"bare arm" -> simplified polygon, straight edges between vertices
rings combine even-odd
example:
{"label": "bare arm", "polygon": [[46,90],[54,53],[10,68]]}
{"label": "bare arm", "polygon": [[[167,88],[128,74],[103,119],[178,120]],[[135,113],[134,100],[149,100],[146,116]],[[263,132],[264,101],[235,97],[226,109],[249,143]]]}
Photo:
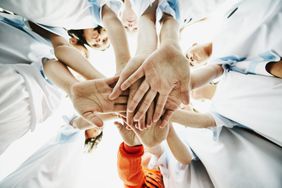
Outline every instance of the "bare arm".
{"label": "bare arm", "polygon": [[69,96],[71,93],[71,88],[73,84],[78,83],[78,82],[66,66],[60,62],[56,60],[49,60],[45,59],[43,62],[44,71],[48,78],[60,88],[63,89]]}
{"label": "bare arm", "polygon": [[175,19],[172,16],[164,14],[164,15],[161,21],[162,26],[161,29],[159,39],[160,37],[160,42],[161,46],[163,46],[167,45],[172,46],[178,49],[178,50],[182,50],[180,49],[179,40],[179,25]]}
{"label": "bare arm", "polygon": [[130,58],[130,54],[126,34],[122,24],[115,13],[106,5],[104,7],[103,5],[102,16],[102,20],[105,27],[107,29],[108,35],[114,50],[116,62],[116,71],[119,72],[122,70],[127,63]]}
{"label": "bare arm", "polygon": [[51,34],[50,39],[53,45],[56,57],[63,63],[77,72],[81,75],[86,79],[92,79],[103,78],[104,76],[92,66],[88,60],[84,57],[82,55],[79,51],[72,46],[62,37],[57,35]]}
{"label": "bare arm", "polygon": [[268,72],[274,76],[279,77],[277,78],[282,78],[282,60],[278,61],[280,62],[271,62],[266,65],[266,68]]}
{"label": "bare arm", "polygon": [[173,125],[170,125],[169,133],[168,134],[167,139],[167,143],[173,155],[176,159],[178,161],[183,164],[190,164],[192,160],[192,156],[187,147],[181,140],[176,133],[173,127]]}
{"label": "bare arm", "polygon": [[191,73],[191,88],[193,89],[198,88],[208,83],[216,78],[217,78],[223,74],[223,68],[219,65],[208,65],[201,68],[197,69]]}
{"label": "bare arm", "polygon": [[150,55],[157,47],[157,34],[155,25],[156,19],[156,10],[158,3],[158,1],[156,0],[143,14],[140,18],[138,28],[139,28],[138,33],[137,46],[136,55]]}
{"label": "bare arm", "polygon": [[53,46],[55,54],[58,60],[62,62],[64,64],[80,74],[85,78],[88,79],[92,79],[101,78],[104,76],[96,70],[90,63],[86,58],[84,58],[80,52],[69,44],[63,37],[57,35],[43,29],[37,25],[32,22],[29,22],[30,26],[31,26],[32,30],[39,34],[42,37],[50,39],[51,42]]}
{"label": "bare arm", "polygon": [[204,128],[213,127],[216,125],[214,120],[212,116],[206,113],[200,113],[184,110],[176,110],[172,116],[171,121],[177,123],[178,123],[186,127],[200,128]]}

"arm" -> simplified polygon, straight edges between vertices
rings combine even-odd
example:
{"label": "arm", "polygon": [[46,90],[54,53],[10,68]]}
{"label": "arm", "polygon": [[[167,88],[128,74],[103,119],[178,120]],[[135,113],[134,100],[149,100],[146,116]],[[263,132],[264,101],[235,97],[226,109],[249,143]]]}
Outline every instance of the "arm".
{"label": "arm", "polygon": [[54,48],[55,54],[58,59],[59,60],[67,66],[71,68],[77,72],[81,75],[86,79],[92,79],[103,78],[104,76],[92,66],[88,60],[84,57],[82,55],[79,51],[72,46],[62,37],[57,35],[51,34],[50,39]]}
{"label": "arm", "polygon": [[172,116],[171,121],[177,123],[178,123],[186,127],[201,128],[215,127],[216,125],[216,124],[212,116],[206,113],[199,113],[190,111],[182,110],[176,110]]}
{"label": "arm", "polygon": [[76,83],[78,83],[78,79],[77,81],[72,74],[66,66],[60,62],[55,60],[51,60],[45,59],[43,61],[43,65],[44,71],[48,78],[60,88],[63,89],[69,96],[71,93],[71,87]]}
{"label": "arm", "polygon": [[116,62],[116,71],[119,72],[122,70],[127,63],[130,57],[130,55],[126,34],[122,24],[115,13],[106,5],[104,7],[103,5],[102,16],[102,20],[104,25],[107,30],[108,34],[114,50]]}
{"label": "arm", "polygon": [[271,62],[266,65],[266,70],[271,74],[276,77],[281,78],[282,78],[282,60],[278,61],[280,62]]}
{"label": "arm", "polygon": [[178,161],[183,164],[190,164],[192,159],[192,155],[191,154],[187,148],[187,147],[181,140],[176,133],[173,127],[173,125],[170,125],[169,133],[168,134],[167,139],[167,143],[173,155],[176,159]]}
{"label": "arm", "polygon": [[222,75],[224,71],[222,67],[219,65],[208,65],[201,68],[197,69],[191,73],[191,88],[193,89],[198,88],[206,84]]}
{"label": "arm", "polygon": [[119,148],[117,160],[118,169],[118,173],[124,184],[126,188],[141,187],[145,182],[145,176],[141,164],[142,159],[141,158],[144,153],[144,150],[142,145],[136,146],[129,146],[124,143],[122,143]]}
{"label": "arm", "polygon": [[83,57],[79,51],[73,47],[62,37],[45,30],[35,24],[31,22],[29,22],[30,25],[33,30],[34,31],[43,37],[50,39],[54,49],[55,55],[59,61],[60,61],[67,66],[71,68],[80,74],[87,79],[92,79],[101,78],[104,76],[96,70],[88,61],[87,59]]}
{"label": "arm", "polygon": [[179,25],[178,23],[172,16],[164,14],[162,20],[161,18],[161,23],[162,25],[159,38],[160,38],[160,45],[163,46],[169,45],[174,47],[181,51],[181,49],[179,43]]}
{"label": "arm", "polygon": [[148,7],[148,8],[139,19],[139,23],[138,28],[139,28],[138,32],[137,45],[136,55],[145,55],[147,56],[151,54],[157,47],[157,34],[155,25],[156,19],[156,10],[158,3],[158,1],[157,0],[152,4],[153,5]]}

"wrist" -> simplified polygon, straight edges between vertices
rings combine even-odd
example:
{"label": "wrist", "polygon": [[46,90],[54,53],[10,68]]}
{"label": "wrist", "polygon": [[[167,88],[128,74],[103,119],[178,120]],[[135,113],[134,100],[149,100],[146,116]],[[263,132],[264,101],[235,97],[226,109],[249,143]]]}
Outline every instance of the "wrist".
{"label": "wrist", "polygon": [[125,150],[126,152],[131,154],[138,153],[141,151],[143,151],[143,146],[141,145],[128,145],[128,144],[124,142],[123,145],[124,152]]}

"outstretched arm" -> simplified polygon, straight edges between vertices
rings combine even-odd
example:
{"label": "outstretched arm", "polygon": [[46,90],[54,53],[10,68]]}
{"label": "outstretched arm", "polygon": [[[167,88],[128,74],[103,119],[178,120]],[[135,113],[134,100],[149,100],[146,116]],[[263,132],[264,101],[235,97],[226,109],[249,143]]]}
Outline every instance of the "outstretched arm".
{"label": "outstretched arm", "polygon": [[54,48],[55,54],[55,55],[58,59],[60,61],[81,75],[86,79],[90,80],[91,79],[103,78],[104,76],[92,66],[88,60],[76,49],[72,46],[62,37],[57,35],[51,34],[50,33],[50,38]]}
{"label": "outstretched arm", "polygon": [[114,50],[116,62],[116,72],[119,73],[125,66],[129,60],[130,56],[130,55],[127,38],[126,35],[124,28],[122,24],[115,13],[106,5],[103,6],[102,15],[102,20],[105,27],[107,29],[108,35]]}
{"label": "outstretched arm", "polygon": [[28,22],[33,30],[37,33],[43,37],[50,39],[54,49],[55,55],[60,62],[76,71],[86,79],[91,79],[102,78],[103,76],[102,74],[95,69],[85,57],[83,57],[81,53],[67,42],[64,38],[60,36],[45,30],[40,27],[32,22]]}
{"label": "outstretched arm", "polygon": [[207,113],[200,113],[184,110],[178,110],[174,112],[171,119],[172,122],[178,123],[186,127],[199,128],[205,128],[212,127],[216,126],[215,122],[212,116]]}
{"label": "outstretched arm", "polygon": [[219,66],[215,64],[213,65],[207,65],[203,67],[197,69],[192,72],[191,73],[191,89],[195,89],[200,87],[206,84],[222,75],[224,71],[220,64]]}
{"label": "outstretched arm", "polygon": [[170,127],[169,132],[167,138],[167,143],[172,153],[176,160],[183,164],[190,164],[192,159],[192,156],[190,152],[187,148],[187,147],[178,136],[174,129],[172,124],[170,124]]}

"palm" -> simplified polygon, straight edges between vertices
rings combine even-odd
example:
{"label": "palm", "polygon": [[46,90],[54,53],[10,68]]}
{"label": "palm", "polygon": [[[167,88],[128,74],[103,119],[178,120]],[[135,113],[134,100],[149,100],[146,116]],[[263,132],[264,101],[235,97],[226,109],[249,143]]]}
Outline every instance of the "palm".
{"label": "palm", "polygon": [[97,118],[96,113],[99,112],[116,112],[125,111],[126,107],[126,102],[127,98],[125,97],[120,97],[113,101],[112,101],[108,99],[108,95],[112,92],[112,87],[111,89],[110,84],[115,80],[111,78],[112,79],[104,79],[85,81],[77,84],[73,86],[72,91],[72,99],[74,106],[79,113],[85,118],[89,121],[94,123],[96,123],[92,121],[93,118]]}
{"label": "palm", "polygon": [[132,130],[127,129],[125,125],[118,122],[115,122],[115,123],[117,126],[120,134],[123,140],[127,145],[132,146],[140,145],[140,142],[136,135],[134,131]]}
{"label": "palm", "polygon": [[[128,108],[131,112],[135,111],[139,103],[142,102],[134,117],[139,120],[143,117],[149,108],[155,97],[157,97],[157,100],[153,118],[154,122],[158,121],[163,113],[164,107],[167,102],[170,93],[174,90],[178,90],[177,96],[183,103],[188,104],[189,100],[189,96],[188,91],[189,91],[190,75],[189,64],[188,66],[187,60],[178,49],[172,46],[167,45],[156,50],[152,55],[147,58],[142,66],[134,73],[121,85],[121,89],[125,90],[145,75],[145,79],[140,86],[134,97],[135,100],[129,101]],[[179,102],[174,104],[178,104],[179,107]],[[174,106],[174,110],[176,109]]]}
{"label": "palm", "polygon": [[187,60],[179,51],[169,47],[165,47],[157,50],[149,57],[144,65],[144,73],[147,81],[150,85],[152,89],[158,91],[161,95],[165,95],[169,94],[172,89],[179,86],[182,81],[189,80],[189,67],[187,64]]}
{"label": "palm", "polygon": [[157,122],[157,123],[146,129],[142,131],[138,130],[139,129],[134,129],[134,131],[137,136],[142,143],[144,145],[148,147],[152,147],[159,144],[164,140],[166,139],[169,130],[169,126],[167,124],[164,128],[160,128],[159,123],[161,122]]}

